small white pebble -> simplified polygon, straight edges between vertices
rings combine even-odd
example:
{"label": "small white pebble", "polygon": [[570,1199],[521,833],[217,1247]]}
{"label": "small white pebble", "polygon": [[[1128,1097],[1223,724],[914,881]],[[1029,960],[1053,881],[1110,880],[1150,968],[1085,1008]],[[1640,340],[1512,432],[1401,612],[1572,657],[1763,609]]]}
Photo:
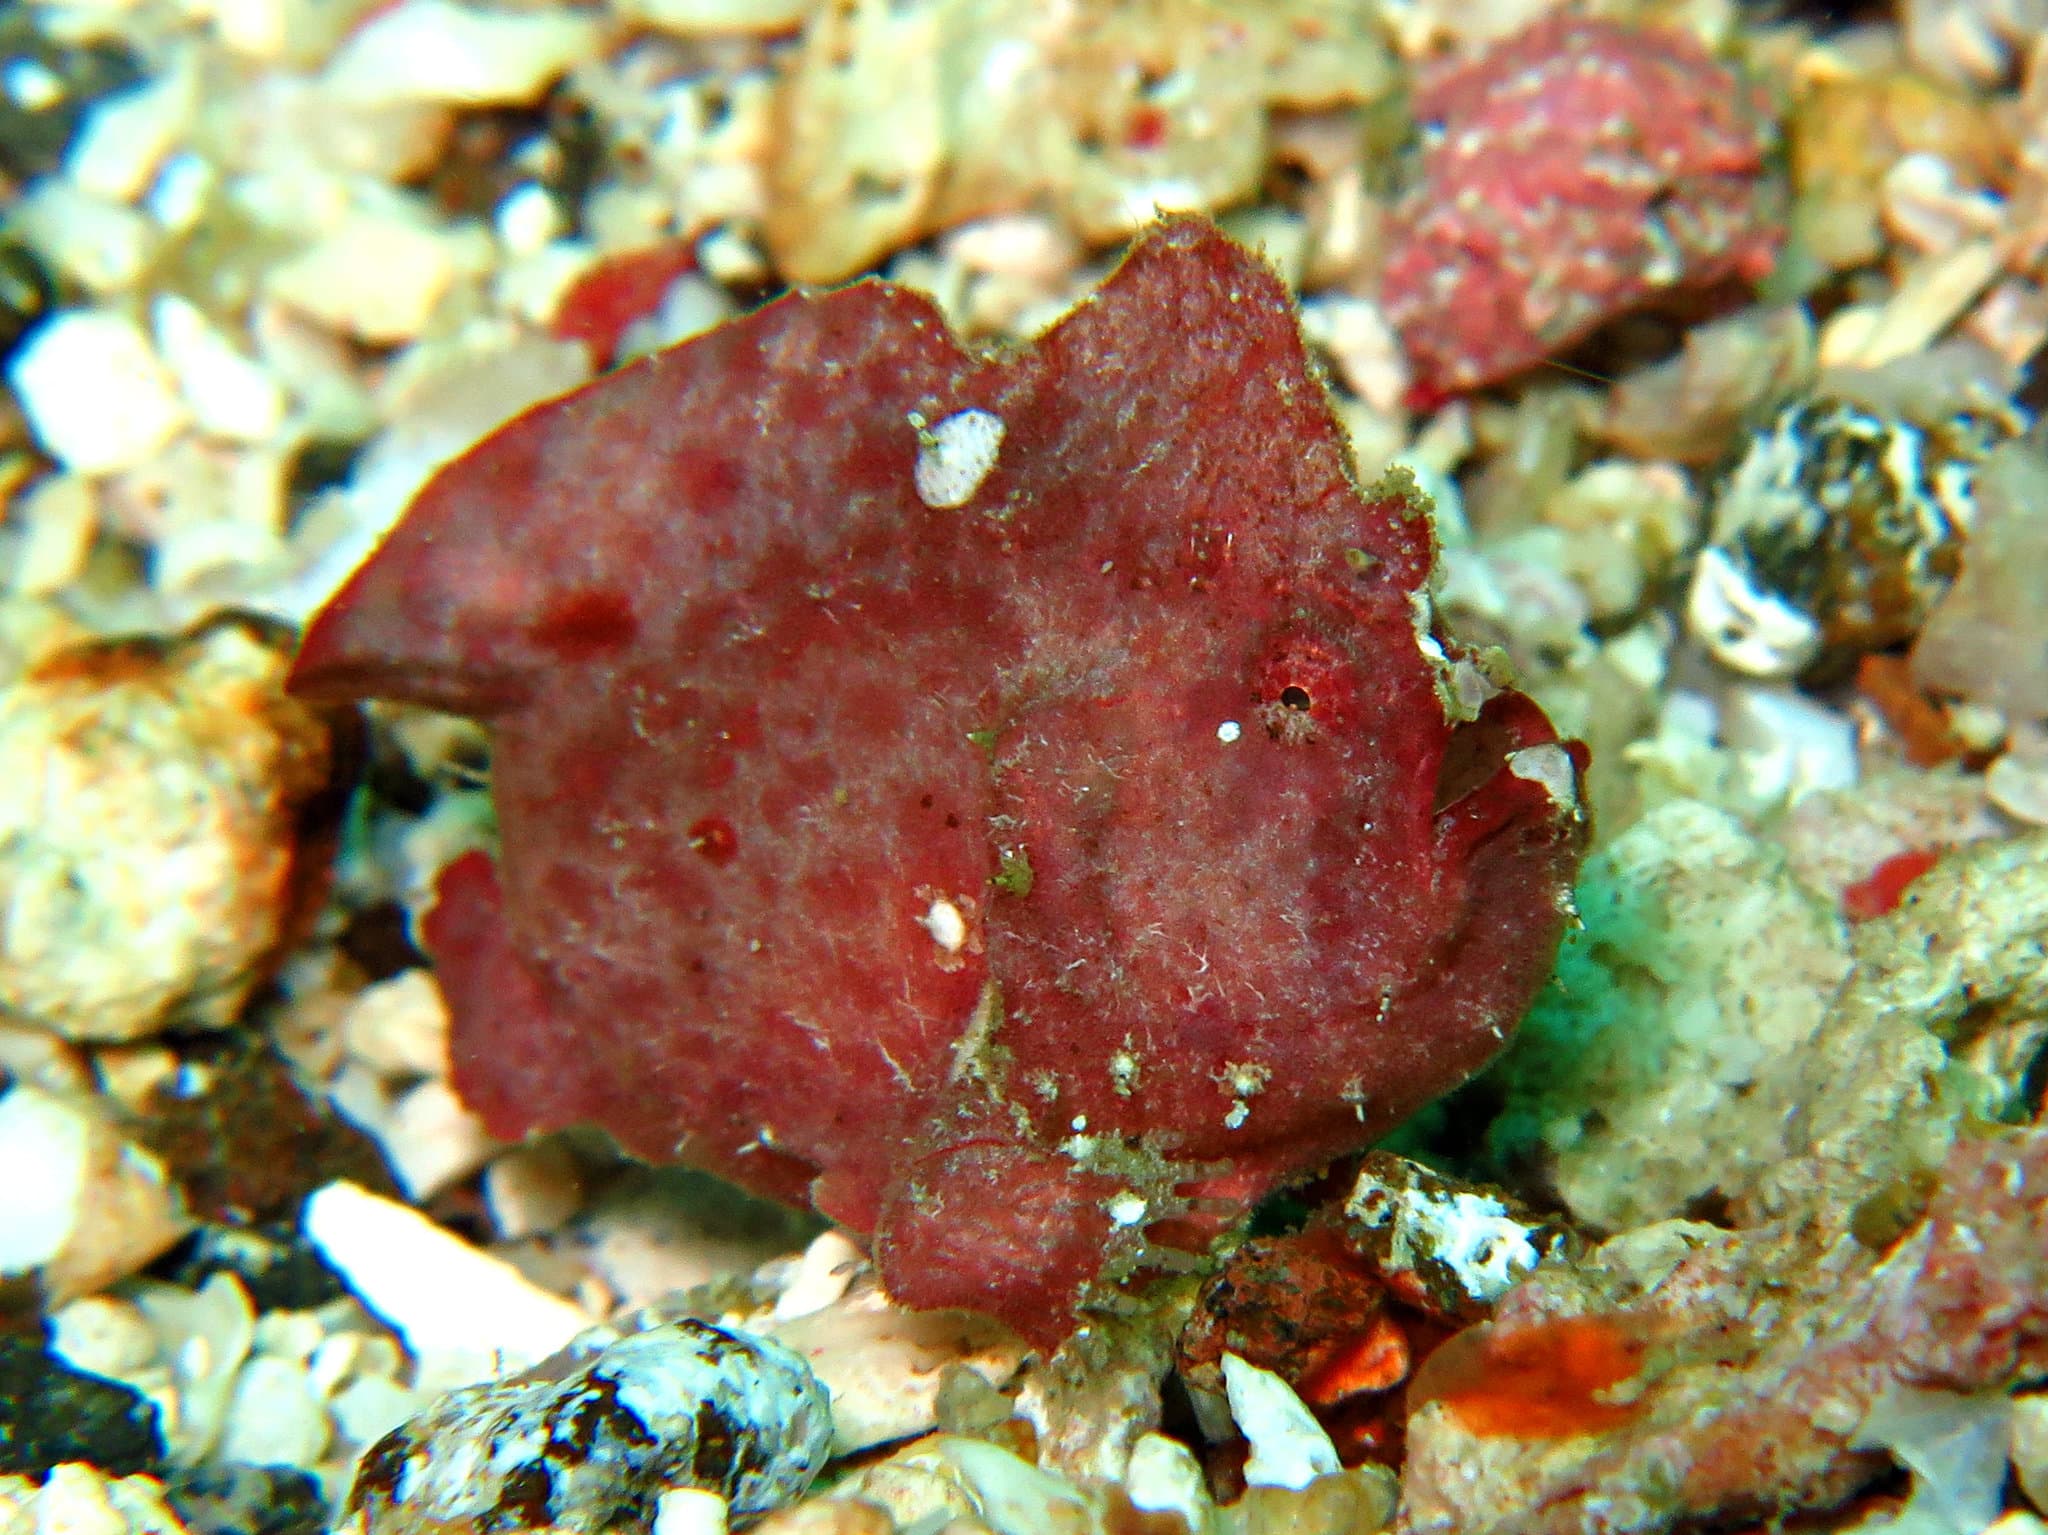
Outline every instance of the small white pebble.
{"label": "small white pebble", "polygon": [[958,508],[971,501],[994,467],[1007,428],[1000,417],[981,409],[967,409],[948,416],[927,427],[914,418],[919,444],[913,475],[916,492],[925,505],[937,509]]}
{"label": "small white pebble", "polygon": [[128,1535],[130,1523],[109,1498],[109,1480],[95,1468],[79,1461],[53,1466],[37,1499],[34,1519],[9,1526],[13,1529],[35,1529],[39,1535]]}
{"label": "small white pebble", "polygon": [[1227,1351],[1222,1358],[1222,1370],[1231,1414],[1251,1448],[1243,1473],[1248,1486],[1269,1486],[1299,1490],[1322,1476],[1342,1469],[1332,1441],[1289,1385],[1277,1375],[1255,1366]]}
{"label": "small white pebble", "polygon": [[48,1319],[51,1351],[75,1369],[115,1378],[138,1371],[155,1362],[158,1342],[147,1320],[132,1303],[108,1296],[82,1298],[57,1310]]}
{"label": "small white pebble", "polygon": [[1985,775],[1985,793],[1992,803],[2017,820],[2036,826],[2048,826],[2048,757],[2029,750],[2007,751],[1991,764]]}
{"label": "small white pebble", "polygon": [[1410,369],[1396,334],[1376,302],[1344,295],[1326,295],[1302,303],[1302,326],[1309,339],[1329,354],[1344,385],[1376,410],[1388,414],[1400,409],[1411,382]]}
{"label": "small white pebble", "polygon": [[39,442],[68,469],[83,473],[109,473],[137,466],[158,454],[186,421],[186,410],[173,381],[141,327],[125,315],[99,310],[71,310],[53,316],[33,332],[9,366],[10,379]]}
{"label": "small white pebble", "polygon": [[695,1488],[677,1488],[664,1492],[657,1498],[655,1514],[652,1524],[652,1535],[726,1535],[728,1507],[725,1499],[717,1493]]}
{"label": "small white pebble", "polygon": [[40,61],[25,55],[7,60],[0,68],[0,94],[4,94],[10,103],[25,113],[37,113],[49,109],[68,93],[63,79]]}
{"label": "small white pebble", "polygon": [[1811,791],[1849,788],[1856,783],[1860,767],[1855,723],[1847,716],[1790,687],[1743,685],[1728,690],[1719,719],[1722,744],[1742,754],[1742,767],[1754,790],[1762,795],[1783,794],[1793,799]]}
{"label": "small white pebble", "polygon": [[189,233],[205,212],[208,200],[220,177],[212,162],[193,151],[181,151],[165,161],[144,199],[144,208],[159,226],[172,233]]}
{"label": "small white pebble", "polygon": [[247,1361],[236,1379],[217,1453],[220,1459],[233,1464],[317,1466],[325,1453],[331,1436],[326,1406],[319,1396],[304,1365],[278,1357],[260,1355]]}
{"label": "small white pebble", "polygon": [[135,286],[164,241],[164,235],[149,216],[129,206],[89,193],[62,177],[48,175],[31,183],[14,201],[9,212],[12,230],[37,251],[47,265],[94,295],[122,295]]}
{"label": "small white pebble", "polygon": [[446,1005],[433,974],[425,968],[413,968],[364,988],[351,1001],[340,1025],[347,1053],[382,1075],[445,1077],[450,1071],[447,1047],[449,1021]]}
{"label": "small white pebble", "polygon": [[327,1336],[320,1318],[310,1311],[279,1310],[265,1313],[257,1319],[251,1346],[256,1354],[272,1356],[304,1366]]}
{"label": "small white pebble", "polygon": [[772,1314],[778,1321],[811,1315],[840,1300],[865,1260],[859,1248],[844,1233],[834,1228],[820,1234],[807,1246],[786,1286],[775,1301]]}
{"label": "small white pebble", "polygon": [[370,1376],[354,1379],[332,1395],[329,1406],[335,1429],[342,1439],[355,1446],[366,1446],[374,1443],[417,1413],[423,1404],[422,1395],[388,1378]]}
{"label": "small white pebble", "polygon": [[364,1335],[351,1332],[339,1332],[322,1338],[306,1361],[308,1374],[314,1390],[324,1398],[331,1396],[353,1377],[363,1352]]}
{"label": "small white pebble", "polygon": [[1233,1101],[1223,1120],[1225,1128],[1232,1130],[1240,1129],[1248,1120],[1250,1111],[1243,1099]]}
{"label": "small white pebble", "polygon": [[494,220],[499,239],[510,254],[523,255],[536,251],[563,232],[563,215],[546,187],[527,181],[507,194],[495,211]]}
{"label": "small white pebble", "polygon": [[501,1237],[511,1240],[553,1231],[571,1219],[582,1205],[585,1192],[581,1171],[574,1156],[557,1140],[545,1140],[511,1148],[495,1158],[485,1170],[482,1187],[485,1204]]}
{"label": "small white pebble", "polygon": [[164,294],[156,300],[153,312],[157,343],[162,356],[177,380],[199,426],[206,432],[240,443],[267,442],[281,426],[287,403],[282,387],[266,368],[243,353],[197,306],[177,294]]}
{"label": "small white pebble", "polygon": [[356,210],[319,236],[308,248],[270,269],[265,282],[270,295],[330,328],[371,344],[383,345],[416,340],[457,275],[455,244],[436,229],[397,215]]}
{"label": "small white pebble", "polygon": [[141,196],[188,127],[199,106],[199,80],[195,69],[181,61],[141,84],[102,99],[90,109],[76,131],[64,158],[65,177],[85,190],[117,202],[130,203]]}
{"label": "small white pebble", "polygon": [[1192,1531],[1207,1528],[1210,1505],[1204,1473],[1190,1448],[1180,1441],[1152,1431],[1141,1435],[1133,1446],[1124,1479],[1125,1490],[1133,1506],[1144,1512],[1177,1512]]}
{"label": "small white pebble", "polygon": [[724,289],[697,273],[686,273],[671,283],[654,312],[629,325],[619,341],[620,360],[627,360],[671,346],[705,332],[733,315],[736,306]]}
{"label": "small white pebble", "polygon": [[772,270],[766,258],[744,235],[729,225],[721,225],[701,237],[696,248],[698,267],[711,281],[730,286],[743,285],[763,280]]}
{"label": "small white pebble", "polygon": [[1241,727],[1239,722],[1234,720],[1226,720],[1217,727],[1216,735],[1218,740],[1223,743],[1228,744],[1236,742],[1241,737]]}
{"label": "small white pebble", "polygon": [[85,476],[57,474],[45,477],[16,500],[6,518],[16,532],[7,584],[16,592],[25,595],[51,595],[78,579],[89,557],[98,525],[98,501],[95,483]]}
{"label": "small white pebble", "polygon": [[93,1126],[80,1111],[62,1098],[19,1084],[0,1098],[0,1166],[8,1171],[0,1194],[0,1275],[22,1275],[51,1261],[70,1243],[86,1195]]}
{"label": "small white pebble", "polygon": [[283,53],[289,38],[290,22],[295,9],[284,0],[207,0],[206,8],[212,19],[213,27],[221,42],[229,51],[256,60],[273,61]]}
{"label": "small white pebble", "polygon": [[422,1201],[466,1179],[489,1162],[501,1145],[489,1135],[481,1120],[464,1104],[447,1081],[430,1078],[411,1087],[393,1101],[379,1123],[361,1126],[374,1137],[402,1187],[413,1201]]}

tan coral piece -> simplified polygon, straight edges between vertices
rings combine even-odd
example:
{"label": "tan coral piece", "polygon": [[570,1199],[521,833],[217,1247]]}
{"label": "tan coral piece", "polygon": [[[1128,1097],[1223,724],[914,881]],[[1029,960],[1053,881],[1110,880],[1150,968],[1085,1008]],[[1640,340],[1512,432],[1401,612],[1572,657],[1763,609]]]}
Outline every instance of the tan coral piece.
{"label": "tan coral piece", "polygon": [[298,817],[329,776],[330,736],[319,714],[279,691],[285,661],[270,638],[237,621],[205,624],[185,639],[85,645],[45,657],[0,697],[0,781],[16,787],[0,800],[0,1010],[78,1041],[122,1041],[148,1036],[172,1024],[220,1027],[232,1022],[294,916]]}
{"label": "tan coral piece", "polygon": [[1984,460],[1975,484],[1976,519],[1957,580],[1935,606],[1912,652],[1913,675],[1923,686],[1998,709],[2012,720],[2048,720],[2048,613],[2040,598],[2048,577],[2048,520],[2041,515],[2048,492],[2048,455],[2023,438],[1997,448]]}
{"label": "tan coral piece", "polygon": [[956,1367],[974,1371],[993,1387],[1005,1385],[1022,1366],[1028,1347],[1000,1324],[970,1312],[912,1312],[883,1306],[878,1292],[869,1289],[845,1301],[793,1319],[757,1323],[755,1330],[801,1353],[832,1394],[835,1454],[852,1453],[931,1429],[938,1420],[937,1401],[947,1369]]}
{"label": "tan coral piece", "polygon": [[143,1474],[113,1479],[93,1466],[80,1462],[69,1462],[53,1467],[40,1488],[23,1476],[0,1476],[0,1530],[9,1535],[187,1535],[186,1528],[169,1506],[161,1483]]}
{"label": "tan coral piece", "polygon": [[1049,10],[1034,0],[834,0],[817,11],[784,71],[776,96],[777,150],[769,159],[766,240],[782,274],[795,281],[839,281],[924,235],[988,214],[1021,211],[1044,199],[1068,230],[1095,244],[1121,239],[1162,211],[1218,209],[1254,196],[1266,161],[1269,107],[1320,107],[1375,100],[1393,83],[1386,53],[1364,12],[1305,2],[1233,7],[1210,0],[1149,0],[1136,6],[1085,2]]}
{"label": "tan coral piece", "polygon": [[0,1098],[0,1165],[8,1176],[0,1194],[0,1277],[33,1274],[46,1300],[53,1306],[90,1294],[132,1274],[175,1243],[190,1227],[180,1196],[156,1159],[128,1143],[94,1100],[18,1085]]}
{"label": "tan coral piece", "polygon": [[1854,306],[1837,314],[1820,333],[1820,362],[1827,368],[1876,369],[1923,352],[1967,311],[1999,274],[2002,256],[1993,241],[1977,239],[1913,268],[1890,299],[1878,306]]}

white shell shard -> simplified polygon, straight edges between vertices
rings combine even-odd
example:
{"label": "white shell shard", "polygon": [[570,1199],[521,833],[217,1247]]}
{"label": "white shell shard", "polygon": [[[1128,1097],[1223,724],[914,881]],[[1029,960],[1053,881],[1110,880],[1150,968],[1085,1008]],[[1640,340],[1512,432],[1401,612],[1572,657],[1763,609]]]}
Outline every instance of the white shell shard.
{"label": "white shell shard", "polygon": [[1341,1468],[1333,1442],[1292,1389],[1278,1375],[1255,1366],[1227,1351],[1220,1361],[1231,1413],[1251,1449],[1243,1472],[1247,1485],[1302,1489],[1322,1475],[1337,1473]]}
{"label": "white shell shard", "polygon": [[417,1358],[434,1359],[452,1372],[465,1360],[484,1366],[469,1377],[486,1373],[493,1359],[519,1369],[549,1355],[590,1324],[583,1310],[537,1287],[502,1260],[473,1247],[412,1208],[344,1181],[325,1185],[307,1198],[301,1219],[305,1237],[367,1307],[397,1331]]}
{"label": "white shell shard", "polygon": [[926,426],[914,418],[912,424],[917,428],[919,445],[913,472],[914,485],[921,502],[935,509],[959,508],[972,500],[994,467],[1006,429],[1003,419],[985,410],[967,408]]}
{"label": "white shell shard", "polygon": [[1205,1477],[1191,1450],[1184,1443],[1153,1431],[1141,1435],[1132,1449],[1125,1478],[1125,1489],[1133,1506],[1145,1512],[1171,1512],[1179,1514],[1193,1531],[1204,1528],[1209,1502]]}
{"label": "white shell shard", "polygon": [[83,474],[113,473],[139,466],[161,451],[188,419],[187,407],[148,335],[130,317],[108,310],[73,310],[57,313],[34,328],[8,365],[9,380],[36,437],[47,452],[67,469]]}

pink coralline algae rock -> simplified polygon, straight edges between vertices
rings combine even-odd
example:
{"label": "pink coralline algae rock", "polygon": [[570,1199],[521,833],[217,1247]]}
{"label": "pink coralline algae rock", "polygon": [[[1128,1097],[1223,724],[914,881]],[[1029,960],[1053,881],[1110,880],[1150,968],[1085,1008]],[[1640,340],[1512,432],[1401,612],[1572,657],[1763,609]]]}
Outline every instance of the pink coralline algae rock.
{"label": "pink coralline algae rock", "polygon": [[[1955,1142],[1908,1234],[1874,1250],[1823,1210],[1735,1233],[1674,1221],[1617,1237],[1582,1264],[1543,1271],[1505,1298],[1482,1348],[1519,1358],[1531,1398],[1554,1413],[1570,1402],[1572,1367],[1587,1329],[1614,1330],[1637,1340],[1628,1378],[1579,1403],[1591,1413],[1569,1433],[1504,1430],[1502,1382],[1478,1377],[1463,1404],[1425,1399],[1410,1418],[1401,1528],[1409,1535],[1610,1535],[1620,1530],[1768,1527],[1796,1509],[1834,1506],[1887,1469],[1874,1428],[1923,1404],[1918,1441],[1938,1504],[1976,1499],[1958,1434],[1944,1445],[1929,1407],[1992,1409],[2001,1394],[2048,1373],[2048,1129],[1982,1130]],[[1960,1515],[1919,1528],[1984,1528]],[[1996,1505],[2002,1454],[1987,1489]]]}
{"label": "pink coralline algae rock", "polygon": [[593,1121],[648,1158],[680,1158],[873,1235],[885,1283],[907,1305],[978,1307],[1053,1342],[1092,1289],[1210,1238],[1266,1192],[1364,1143],[1494,1054],[1551,964],[1585,830],[1575,799],[1581,752],[1433,626],[1430,521],[1403,480],[1361,494],[1281,283],[1207,224],[1178,221],[1151,232],[1099,294],[1021,356],[965,351],[922,297],[879,283],[790,298],[527,413],[439,475],[306,637],[294,685],[322,695],[397,697],[471,713],[494,726],[502,857],[452,864],[424,932],[452,1006],[455,1082],[498,1136]]}
{"label": "pink coralline algae rock", "polygon": [[1399,200],[1390,222],[1381,299],[1410,356],[1420,396],[1435,399],[1505,379],[1670,291],[1761,278],[1770,268],[1779,242],[1778,191],[1763,175],[1770,124],[1767,101],[1682,33],[1555,13],[1423,83],[1414,108],[1425,133],[1419,181]]}

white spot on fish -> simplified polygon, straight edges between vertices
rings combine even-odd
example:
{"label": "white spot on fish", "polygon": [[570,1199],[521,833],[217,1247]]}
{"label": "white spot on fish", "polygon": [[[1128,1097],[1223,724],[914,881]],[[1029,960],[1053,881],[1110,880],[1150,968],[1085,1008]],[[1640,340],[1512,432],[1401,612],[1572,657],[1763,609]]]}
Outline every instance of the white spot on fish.
{"label": "white spot on fish", "polygon": [[967,922],[959,908],[950,901],[942,897],[933,900],[920,921],[937,945],[948,954],[957,954],[965,944],[968,935]]}
{"label": "white spot on fish", "polygon": [[1562,745],[1545,743],[1507,753],[1504,763],[1515,778],[1540,784],[1557,808],[1571,815],[1578,814],[1577,774],[1569,753]]}
{"label": "white spot on fish", "polygon": [[922,416],[914,413],[908,419],[917,433],[919,447],[913,471],[914,486],[922,503],[936,509],[958,508],[970,502],[994,467],[1006,429],[1003,419],[985,410],[967,408],[927,426]]}

